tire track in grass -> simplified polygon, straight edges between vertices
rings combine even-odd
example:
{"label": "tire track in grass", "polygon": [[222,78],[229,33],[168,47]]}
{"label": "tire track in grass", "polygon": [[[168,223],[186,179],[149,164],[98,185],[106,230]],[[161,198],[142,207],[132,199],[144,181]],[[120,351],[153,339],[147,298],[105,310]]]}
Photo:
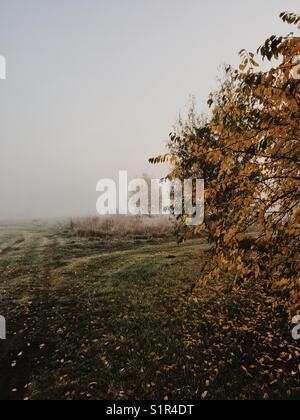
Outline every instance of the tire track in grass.
{"label": "tire track in grass", "polygon": [[[16,319],[14,319],[15,331],[8,331],[8,339],[0,344],[0,400],[20,400],[25,399],[29,389],[32,376],[34,370],[38,369],[46,356],[47,342],[45,334],[48,328],[47,322],[47,314],[49,301],[50,285],[50,273],[47,268],[51,251],[55,246],[55,241],[46,240],[42,233],[38,233],[31,236],[26,244],[20,251],[20,256],[24,263],[23,272],[23,276],[28,276],[28,282],[23,293],[23,299],[27,300],[28,304],[20,308]],[[11,302],[8,303],[11,309],[14,305],[13,297]],[[15,291],[11,291],[13,296]],[[5,278],[5,271],[3,274]]]}

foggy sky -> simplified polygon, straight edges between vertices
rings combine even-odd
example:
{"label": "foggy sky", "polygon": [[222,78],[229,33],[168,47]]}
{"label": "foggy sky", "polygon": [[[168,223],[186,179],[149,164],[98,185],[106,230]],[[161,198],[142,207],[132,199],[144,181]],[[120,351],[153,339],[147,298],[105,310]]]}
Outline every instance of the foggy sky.
{"label": "foggy sky", "polygon": [[97,181],[101,178],[117,178],[118,170],[128,170],[131,176],[158,172],[147,163],[148,158],[163,152],[165,144],[179,111],[183,110],[191,94],[196,96],[200,108],[205,105],[208,93],[217,86],[218,67],[224,62],[237,65],[239,61],[238,52],[243,48],[254,51],[270,34],[287,34],[291,29],[279,21],[278,16],[281,11],[300,12],[299,0],[254,0],[247,2],[234,0],[0,0],[0,55],[5,55],[7,62],[7,81],[0,80],[0,219],[71,216],[95,212]]}

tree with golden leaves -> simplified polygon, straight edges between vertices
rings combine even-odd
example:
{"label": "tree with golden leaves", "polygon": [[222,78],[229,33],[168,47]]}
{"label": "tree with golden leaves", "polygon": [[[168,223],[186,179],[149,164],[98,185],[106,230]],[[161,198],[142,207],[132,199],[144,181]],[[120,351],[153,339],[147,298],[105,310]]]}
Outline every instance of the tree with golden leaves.
{"label": "tree with golden leaves", "polygon": [[[300,38],[293,33],[283,37],[271,36],[257,52],[258,56],[272,63],[268,71],[261,71],[254,54],[241,50],[242,63],[238,70],[227,67],[225,80],[218,91],[210,95],[208,103],[212,111],[206,121],[190,117],[187,123],[170,136],[169,154],[150,160],[154,163],[169,161],[174,165],[168,178],[204,177],[206,185],[205,198],[206,211],[205,224],[191,228],[184,228],[184,235],[194,235],[206,230],[215,244],[214,254],[209,277],[230,277],[233,286],[243,281],[263,281],[287,297],[287,304],[293,313],[300,310],[300,276],[299,272],[300,214]],[[290,25],[299,25],[300,17],[286,12],[281,14],[281,18]]]}

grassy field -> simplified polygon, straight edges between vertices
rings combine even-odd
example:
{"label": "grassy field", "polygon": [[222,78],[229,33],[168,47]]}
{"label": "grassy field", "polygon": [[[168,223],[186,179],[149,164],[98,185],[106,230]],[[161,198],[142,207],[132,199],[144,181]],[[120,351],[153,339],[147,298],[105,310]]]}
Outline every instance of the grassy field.
{"label": "grassy field", "polygon": [[0,399],[174,399],[267,399],[300,399],[300,347],[291,337],[289,321],[282,311],[273,309],[274,299],[259,285],[249,284],[236,291],[230,291],[225,282],[194,288],[194,282],[203,276],[203,267],[210,258],[210,247],[202,240],[190,241],[180,246],[171,238],[156,242],[140,239],[120,242],[111,240],[74,237],[68,227],[61,225],[36,225],[0,225],[0,314],[6,317],[8,328],[8,339],[0,342]]}

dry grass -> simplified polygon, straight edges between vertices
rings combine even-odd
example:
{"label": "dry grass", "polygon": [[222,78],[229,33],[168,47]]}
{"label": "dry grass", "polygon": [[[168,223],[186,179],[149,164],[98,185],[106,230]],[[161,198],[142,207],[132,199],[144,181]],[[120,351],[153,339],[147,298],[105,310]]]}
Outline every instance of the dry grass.
{"label": "dry grass", "polygon": [[125,216],[117,215],[119,216],[93,217],[73,219],[71,222],[71,228],[79,237],[100,237],[122,239],[122,238],[161,239],[172,236],[174,235],[175,227],[174,219],[166,216],[149,217],[129,216]]}

